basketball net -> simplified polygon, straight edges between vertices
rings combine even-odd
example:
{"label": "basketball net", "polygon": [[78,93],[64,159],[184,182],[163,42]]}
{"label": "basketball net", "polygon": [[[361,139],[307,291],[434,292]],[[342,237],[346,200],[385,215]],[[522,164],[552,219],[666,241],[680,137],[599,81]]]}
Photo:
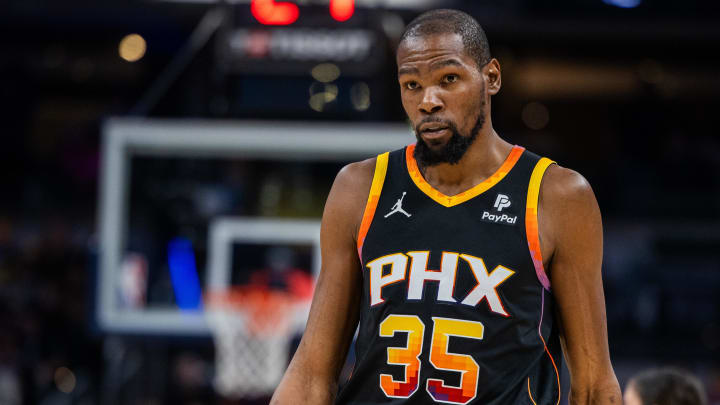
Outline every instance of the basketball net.
{"label": "basketball net", "polygon": [[296,308],[295,301],[289,293],[253,287],[235,287],[224,292],[211,294],[207,297],[205,311],[209,325],[213,334],[216,347],[216,367],[214,385],[217,392],[227,398],[254,398],[271,395],[279,383],[287,365],[290,341],[293,331],[291,327]]}

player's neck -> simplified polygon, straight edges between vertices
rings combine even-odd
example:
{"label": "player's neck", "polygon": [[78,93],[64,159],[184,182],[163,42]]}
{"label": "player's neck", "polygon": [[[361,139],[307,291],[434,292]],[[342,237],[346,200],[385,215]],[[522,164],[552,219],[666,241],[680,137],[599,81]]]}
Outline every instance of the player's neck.
{"label": "player's neck", "polygon": [[446,195],[455,195],[469,189],[485,180],[495,173],[506,159],[512,149],[512,145],[500,138],[489,123],[482,129],[475,140],[458,163],[453,165],[445,163],[422,168],[422,174],[426,181],[436,189]]}

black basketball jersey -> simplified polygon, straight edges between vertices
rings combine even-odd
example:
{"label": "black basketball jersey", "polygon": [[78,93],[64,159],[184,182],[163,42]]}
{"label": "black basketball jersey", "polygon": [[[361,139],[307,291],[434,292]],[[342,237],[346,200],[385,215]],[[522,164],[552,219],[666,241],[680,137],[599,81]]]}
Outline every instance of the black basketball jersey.
{"label": "black basketball jersey", "polygon": [[337,404],[363,405],[380,404],[472,404],[495,405],[517,404],[556,405],[560,402],[559,366],[562,361],[549,281],[543,268],[537,226],[537,203],[543,174],[552,161],[515,146],[498,171],[478,186],[454,196],[445,196],[425,181],[413,156],[414,144],[405,148],[378,156],[371,188],[358,237],[358,252],[362,262],[363,280],[359,330],[355,349],[356,361],[352,376],[338,395]]}

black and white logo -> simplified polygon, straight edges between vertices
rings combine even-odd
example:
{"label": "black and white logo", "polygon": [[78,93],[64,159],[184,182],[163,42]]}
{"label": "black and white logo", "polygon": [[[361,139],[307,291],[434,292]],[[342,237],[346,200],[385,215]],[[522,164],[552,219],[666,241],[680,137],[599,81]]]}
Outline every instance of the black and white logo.
{"label": "black and white logo", "polygon": [[496,198],[496,200],[494,204],[494,208],[496,208],[498,212],[502,212],[503,209],[511,206],[511,202],[508,196],[503,194],[498,194]]}
{"label": "black and white logo", "polygon": [[407,217],[411,217],[411,214],[405,211],[402,207],[402,202],[406,194],[404,191],[400,199],[398,199],[394,206],[392,208],[390,212],[383,217],[387,218],[392,215],[399,212],[403,214]]}
{"label": "black and white logo", "polygon": [[504,209],[510,207],[512,204],[510,198],[506,195],[502,194],[498,194],[496,198],[495,202],[493,206],[498,213],[493,213],[489,211],[483,211],[482,215],[480,219],[485,222],[495,223],[499,224],[510,225],[515,225],[517,221],[517,215],[512,215],[505,213],[500,213]]}

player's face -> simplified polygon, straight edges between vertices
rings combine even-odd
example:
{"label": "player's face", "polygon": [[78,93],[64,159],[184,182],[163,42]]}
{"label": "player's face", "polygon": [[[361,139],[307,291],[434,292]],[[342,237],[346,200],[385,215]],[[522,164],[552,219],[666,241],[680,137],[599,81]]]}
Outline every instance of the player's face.
{"label": "player's face", "polygon": [[442,163],[457,163],[475,138],[485,122],[485,102],[487,95],[484,74],[471,57],[465,53],[461,37],[457,34],[447,33],[408,38],[400,46],[397,53],[398,75],[403,106],[415,130],[418,141],[416,149],[416,158],[427,165]]}

